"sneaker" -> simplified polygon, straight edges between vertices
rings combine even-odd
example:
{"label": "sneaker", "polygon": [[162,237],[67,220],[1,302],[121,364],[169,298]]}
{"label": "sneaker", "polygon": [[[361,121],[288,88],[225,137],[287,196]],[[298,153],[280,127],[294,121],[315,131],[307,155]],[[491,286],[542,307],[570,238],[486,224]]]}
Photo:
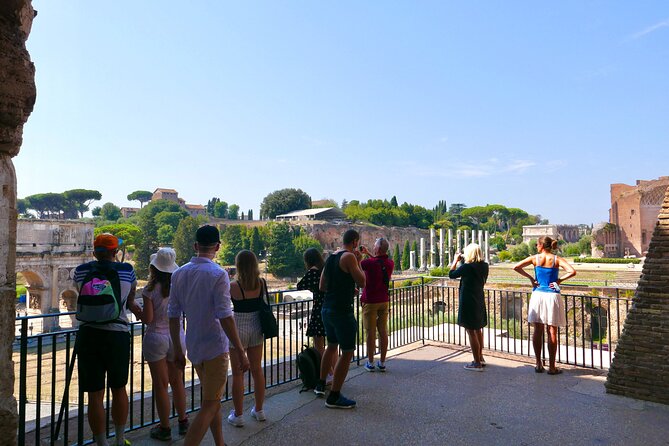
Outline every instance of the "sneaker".
{"label": "sneaker", "polygon": [[162,441],[169,441],[172,439],[171,430],[170,428],[164,428],[159,425],[150,430],[150,437]]}
{"label": "sneaker", "polygon": [[381,372],[385,372],[386,370],[386,368],[385,363],[379,362],[381,361],[377,361],[376,366],[379,370]]}
{"label": "sneaker", "polygon": [[252,406],[250,413],[252,417],[261,422],[266,421],[266,417],[263,410],[256,411],[254,406],[253,408]]}
{"label": "sneaker", "polygon": [[319,397],[324,397],[325,395],[325,386],[323,385],[324,384],[318,383],[314,389],[314,393]]}
{"label": "sneaker", "polygon": [[335,401],[326,400],[325,406],[329,408],[350,409],[356,407],[356,402],[347,398],[340,394],[339,398]]}
{"label": "sneaker", "polygon": [[374,365],[369,362],[366,362],[365,366],[364,364],[364,369],[369,372],[374,372],[375,370],[375,369]]}
{"label": "sneaker", "polygon": [[464,366],[464,368],[465,370],[481,372],[483,371],[483,368],[481,364],[480,363],[472,362]]}
{"label": "sneaker", "polygon": [[189,426],[189,422],[188,417],[187,419],[178,421],[178,431],[180,436],[185,436],[188,430]]}
{"label": "sneaker", "polygon": [[235,411],[233,408],[227,418],[227,421],[232,425],[236,427],[243,427],[245,423],[244,422],[243,415],[237,416],[235,415]]}

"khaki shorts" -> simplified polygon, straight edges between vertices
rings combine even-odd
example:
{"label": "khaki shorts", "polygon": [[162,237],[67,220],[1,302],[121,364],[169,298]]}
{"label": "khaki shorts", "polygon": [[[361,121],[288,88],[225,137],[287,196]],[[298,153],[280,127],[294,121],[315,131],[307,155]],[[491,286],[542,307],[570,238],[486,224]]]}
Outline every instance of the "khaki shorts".
{"label": "khaki shorts", "polygon": [[387,326],[389,311],[389,302],[383,303],[365,303],[362,308],[363,316],[363,325],[366,330],[371,333],[375,333],[377,330],[381,332],[387,332]]}
{"label": "khaki shorts", "polygon": [[213,400],[220,401],[222,397],[227,380],[229,360],[229,353],[224,353],[210,360],[207,360],[199,364],[193,365],[199,378],[202,391],[202,400]]}

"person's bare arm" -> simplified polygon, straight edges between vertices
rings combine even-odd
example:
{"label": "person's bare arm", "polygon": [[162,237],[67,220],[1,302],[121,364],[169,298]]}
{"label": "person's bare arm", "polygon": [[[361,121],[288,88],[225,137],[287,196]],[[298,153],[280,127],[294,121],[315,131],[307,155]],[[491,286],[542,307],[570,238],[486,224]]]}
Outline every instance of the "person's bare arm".
{"label": "person's bare arm", "polygon": [[175,357],[174,361],[177,367],[183,369],[185,366],[185,356],[182,350],[181,345],[180,333],[181,327],[181,322],[180,318],[169,318],[169,327],[170,335],[172,342]]}
{"label": "person's bare arm", "polygon": [[153,308],[152,298],[142,293],[143,303],[143,307],[140,307],[134,299],[133,302],[134,306],[130,308],[134,315],[145,324],[150,324],[153,320],[154,315]]}
{"label": "person's bare arm", "polygon": [[534,257],[530,256],[516,264],[513,269],[519,274],[527,278],[531,281],[533,289],[538,285],[538,284],[535,278],[524,270],[524,268],[530,265],[533,265],[533,258]]}
{"label": "person's bare arm", "polygon": [[326,292],[327,290],[327,281],[325,275],[326,268],[324,267],[321,273],[320,279],[319,282],[319,290],[322,292]]}
{"label": "person's bare arm", "polygon": [[350,274],[356,283],[360,288],[364,288],[366,284],[366,278],[364,273],[360,266],[360,261],[362,256],[360,252],[356,251],[355,253],[350,253],[350,252],[343,254],[340,261],[343,265],[341,264],[342,270]]}
{"label": "person's bare arm", "polygon": [[565,270],[566,274],[563,276],[557,279],[558,285],[567,280],[573,277],[577,274],[576,271],[570,263],[564,258],[558,257],[558,266]]}
{"label": "person's bare arm", "polygon": [[219,319],[222,328],[234,348],[234,354],[238,355],[239,362],[241,371],[244,372],[249,370],[250,366],[249,361],[245,353],[244,348],[239,337],[235,321],[233,315],[225,318]]}

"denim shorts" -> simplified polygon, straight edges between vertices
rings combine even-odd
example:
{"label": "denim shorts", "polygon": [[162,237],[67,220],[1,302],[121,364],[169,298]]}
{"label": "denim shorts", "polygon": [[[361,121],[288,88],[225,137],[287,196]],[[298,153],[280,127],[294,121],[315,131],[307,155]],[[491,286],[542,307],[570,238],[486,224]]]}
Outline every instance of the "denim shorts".
{"label": "denim shorts", "polygon": [[328,345],[338,344],[343,352],[354,351],[356,347],[356,340],[358,325],[353,312],[341,312],[325,308],[322,308],[322,317]]}

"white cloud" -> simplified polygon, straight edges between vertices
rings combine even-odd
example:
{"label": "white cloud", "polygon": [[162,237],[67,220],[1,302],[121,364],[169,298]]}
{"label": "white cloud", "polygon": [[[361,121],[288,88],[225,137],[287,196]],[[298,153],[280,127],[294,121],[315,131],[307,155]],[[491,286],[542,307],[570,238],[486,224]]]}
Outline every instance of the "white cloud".
{"label": "white cloud", "polygon": [[648,27],[641,31],[631,35],[629,38],[632,40],[635,40],[641,38],[658,30],[665,27],[669,27],[669,19],[667,19]]}
{"label": "white cloud", "polygon": [[492,158],[487,160],[483,160],[479,163],[448,162],[439,167],[424,165],[413,163],[407,166],[409,172],[413,175],[421,177],[466,178],[482,178],[502,174],[521,174],[538,164],[534,161],[517,159],[509,160],[500,160],[496,158]]}

